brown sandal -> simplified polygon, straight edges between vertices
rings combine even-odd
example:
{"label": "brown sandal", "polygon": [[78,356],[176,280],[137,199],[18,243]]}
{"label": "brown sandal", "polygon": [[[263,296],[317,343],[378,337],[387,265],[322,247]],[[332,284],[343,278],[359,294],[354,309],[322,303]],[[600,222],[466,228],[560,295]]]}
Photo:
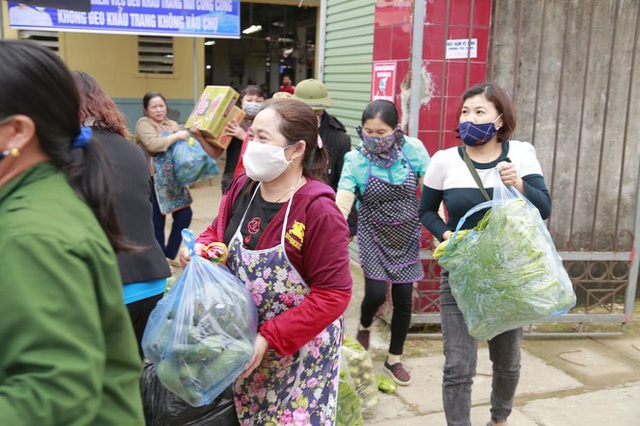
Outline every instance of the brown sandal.
{"label": "brown sandal", "polygon": [[365,350],[369,350],[370,330],[358,330],[357,334],[356,339]]}

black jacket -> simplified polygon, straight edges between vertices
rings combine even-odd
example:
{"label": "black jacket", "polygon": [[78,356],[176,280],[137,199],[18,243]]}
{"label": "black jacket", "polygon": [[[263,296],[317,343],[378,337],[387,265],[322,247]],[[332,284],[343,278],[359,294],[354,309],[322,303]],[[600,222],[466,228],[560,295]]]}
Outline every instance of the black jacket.
{"label": "black jacket", "polygon": [[344,125],[336,118],[326,112],[323,113],[319,129],[319,133],[326,148],[329,156],[329,167],[327,171],[327,182],[336,192],[337,189],[344,161],[344,155],[351,150],[351,139],[346,133]]}
{"label": "black jacket", "polygon": [[116,213],[124,236],[131,242],[142,247],[142,251],[134,254],[118,253],[117,258],[123,283],[129,283],[153,280],[171,276],[171,272],[163,252],[155,238],[152,216],[152,206],[150,196],[152,188],[148,164],[145,154],[141,147],[136,145],[115,133],[99,130],[94,130],[95,139],[105,152],[111,164],[113,171],[112,189],[116,207]]}
{"label": "black jacket", "polygon": [[[327,183],[337,192],[338,185],[344,162],[344,155],[351,150],[351,138],[346,134],[346,130],[343,124],[336,118],[328,113],[324,112],[320,124],[319,133],[327,150],[329,157],[329,167],[327,171]],[[355,236],[357,231],[357,212],[354,205],[347,220],[349,227],[351,236]]]}

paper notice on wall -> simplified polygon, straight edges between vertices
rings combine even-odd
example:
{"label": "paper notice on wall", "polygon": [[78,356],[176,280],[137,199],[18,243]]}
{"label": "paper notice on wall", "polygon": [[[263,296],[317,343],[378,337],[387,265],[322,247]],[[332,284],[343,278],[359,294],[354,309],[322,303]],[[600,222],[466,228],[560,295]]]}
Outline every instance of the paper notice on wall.
{"label": "paper notice on wall", "polygon": [[394,61],[384,61],[386,62],[374,61],[373,66],[371,96],[372,101],[379,99],[389,100],[393,102],[395,98],[395,86],[397,63]]}
{"label": "paper notice on wall", "polygon": [[446,59],[456,59],[477,58],[477,39],[448,39],[446,47]]}

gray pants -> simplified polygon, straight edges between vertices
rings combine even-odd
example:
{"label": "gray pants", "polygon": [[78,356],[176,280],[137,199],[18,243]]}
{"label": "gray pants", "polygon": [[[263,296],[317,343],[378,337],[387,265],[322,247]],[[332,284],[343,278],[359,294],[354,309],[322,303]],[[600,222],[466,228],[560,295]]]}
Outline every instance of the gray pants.
{"label": "gray pants", "polygon": [[[447,424],[451,426],[470,426],[471,388],[476,371],[477,357],[477,340],[470,336],[462,315],[451,293],[447,272],[443,272],[440,285],[440,304],[445,360],[443,379],[443,401]],[[491,417],[495,422],[505,421],[512,411],[513,398],[519,380],[521,355],[520,344],[524,331],[520,328],[500,334],[488,342],[491,360],[493,365],[493,374],[491,400]]]}

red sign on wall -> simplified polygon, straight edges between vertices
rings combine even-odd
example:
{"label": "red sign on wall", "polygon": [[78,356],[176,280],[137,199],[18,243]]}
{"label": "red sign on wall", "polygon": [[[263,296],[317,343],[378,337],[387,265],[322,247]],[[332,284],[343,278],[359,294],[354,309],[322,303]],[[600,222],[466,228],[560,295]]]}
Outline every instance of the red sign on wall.
{"label": "red sign on wall", "polygon": [[383,99],[393,102],[395,98],[396,72],[397,65],[396,61],[373,61],[373,69],[371,95],[371,100]]}

